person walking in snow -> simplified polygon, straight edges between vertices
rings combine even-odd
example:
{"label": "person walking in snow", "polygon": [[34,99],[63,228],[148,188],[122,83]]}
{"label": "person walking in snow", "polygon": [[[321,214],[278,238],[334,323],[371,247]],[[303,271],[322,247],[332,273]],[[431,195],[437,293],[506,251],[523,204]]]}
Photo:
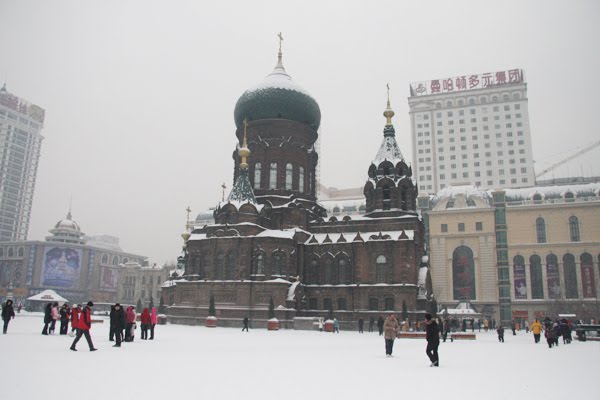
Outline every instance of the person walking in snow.
{"label": "person walking in snow", "polygon": [[52,305],[51,312],[51,324],[48,333],[53,335],[55,331],[56,321],[60,319],[60,315],[57,302],[56,302]]}
{"label": "person walking in snow", "polygon": [[431,314],[425,314],[426,324],[426,338],[427,342],[426,353],[431,362],[431,367],[439,367],[439,357],[438,353],[439,341],[439,327],[435,319],[433,319]]}
{"label": "person walking in snow", "polygon": [[140,318],[141,320],[141,339],[143,340],[147,340],[148,338],[148,331],[151,323],[151,319],[150,314],[148,308],[144,308]]}
{"label": "person walking in snow", "polygon": [[526,331],[526,333],[529,333],[530,328],[529,325],[528,321],[526,319],[524,322],[524,327]]}
{"label": "person walking in snow", "polygon": [[114,339],[116,343],[112,347],[120,347],[123,339],[123,330],[126,326],[125,312],[117,302],[112,308],[114,309],[111,311],[110,320],[111,327],[113,327],[113,331]]}
{"label": "person walking in snow", "polygon": [[76,346],[77,343],[81,338],[84,335],[89,346],[90,351],[94,351],[98,350],[94,346],[90,335],[91,323],[91,309],[94,305],[92,301],[88,301],[87,305],[82,311],[78,325],[78,329],[77,334],[70,348],[73,351],[77,351]]}
{"label": "person walking in snow", "polygon": [[359,333],[364,333],[363,331],[364,321],[362,317],[360,317],[358,321],[358,325]]}
{"label": "person walking in snow", "polygon": [[542,325],[537,319],[535,319],[530,328],[533,334],[535,343],[539,343],[542,330],[543,330]]}
{"label": "person walking in snow", "polygon": [[398,331],[399,327],[399,323],[394,314],[390,314],[385,320],[383,324],[384,338],[385,340],[386,356],[392,356],[393,348],[394,341],[397,336]]}
{"label": "person walking in snow", "polygon": [[511,322],[511,328],[513,336],[517,335],[516,334],[516,323],[514,319]]}
{"label": "person walking in snow", "polygon": [[498,338],[499,342],[505,343],[504,342],[504,329],[502,325],[499,325],[497,329]]}
{"label": "person walking in snow", "polygon": [[324,322],[323,317],[319,317],[318,322],[318,328],[321,333],[323,330]]}
{"label": "person walking in snow", "polygon": [[42,333],[42,335],[48,335],[48,331],[49,325],[52,321],[52,303],[48,303],[45,307],[44,312],[44,327]]}
{"label": "person walking in snow", "polygon": [[369,320],[369,332],[373,332],[373,328],[375,323],[375,321],[374,317],[371,316]]}
{"label": "person walking in snow", "polygon": [[126,311],[126,325],[125,340],[126,342],[130,342],[134,340],[134,333],[136,317],[135,309],[133,306],[129,306]]}
{"label": "person walking in snow", "polygon": [[78,329],[80,316],[82,311],[81,306],[80,304],[76,304],[72,307],[70,315],[71,319],[71,332],[68,336],[74,336],[77,329]]}
{"label": "person walking in snow", "polygon": [[243,326],[242,333],[245,329],[246,332],[249,332],[249,320],[247,316],[245,316],[243,320]]}
{"label": "person walking in snow", "polygon": [[11,319],[14,319],[15,315],[14,309],[13,306],[13,300],[9,299],[8,298],[2,308],[1,316],[3,321],[3,334],[7,334],[7,331],[9,323]]}
{"label": "person walking in snow", "polygon": [[150,335],[150,340],[154,340],[154,333],[155,327],[157,323],[157,311],[156,307],[152,307],[151,312],[151,316]]}
{"label": "person walking in snow", "polygon": [[384,320],[382,316],[380,315],[377,321],[378,331],[379,329],[379,335],[381,336],[383,335],[384,327]]}
{"label": "person walking in snow", "polygon": [[336,317],[335,319],[334,317],[333,322],[334,329],[333,333],[338,333],[339,335],[339,322]]}
{"label": "person walking in snow", "polygon": [[66,302],[60,309],[59,313],[60,315],[60,325],[59,334],[62,335],[66,335],[68,332],[69,310],[68,304]]}

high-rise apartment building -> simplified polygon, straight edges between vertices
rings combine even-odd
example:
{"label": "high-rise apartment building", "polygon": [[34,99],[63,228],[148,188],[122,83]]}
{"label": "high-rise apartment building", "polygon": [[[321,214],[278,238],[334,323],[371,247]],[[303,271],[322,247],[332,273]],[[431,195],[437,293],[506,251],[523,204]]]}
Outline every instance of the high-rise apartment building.
{"label": "high-rise apartment building", "polygon": [[469,184],[487,188],[501,187],[508,188],[532,186],[535,182],[528,112],[527,87],[521,68],[491,73],[487,73],[411,83],[409,100],[413,153],[413,170],[417,180],[419,190],[434,194],[445,187]]}
{"label": "high-rise apartment building", "polygon": [[43,137],[41,133],[46,112],[40,107],[32,104],[8,92],[5,85],[0,90],[0,241],[26,240],[27,238],[41,144]]}

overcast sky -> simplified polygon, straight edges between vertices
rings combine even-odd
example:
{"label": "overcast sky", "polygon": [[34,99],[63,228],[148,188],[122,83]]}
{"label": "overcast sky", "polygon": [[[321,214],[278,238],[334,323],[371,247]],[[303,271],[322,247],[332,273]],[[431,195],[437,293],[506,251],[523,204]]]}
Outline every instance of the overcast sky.
{"label": "overcast sky", "polygon": [[[522,67],[527,81],[534,158],[537,170],[598,139],[600,48],[600,1],[294,1],[125,1],[54,1],[0,0],[0,79],[6,79],[8,91],[46,109],[46,119],[29,238],[41,240],[55,223],[67,214],[71,194],[73,217],[87,234],[108,234],[120,237],[123,250],[148,256],[155,263],[174,260],[180,250],[188,205],[194,214],[215,205],[221,198],[221,182],[231,188],[233,172],[232,152],[236,144],[233,112],[236,101],[245,89],[261,81],[276,65],[277,33],[283,32],[284,65],[293,78],[314,96],[322,111],[320,167],[323,185],[354,188],[364,184],[368,167],[380,144],[384,125],[385,85],[389,81],[398,142],[407,160],[412,160],[407,102],[409,82]],[[600,175],[600,151],[596,150],[569,166],[571,175]]]}

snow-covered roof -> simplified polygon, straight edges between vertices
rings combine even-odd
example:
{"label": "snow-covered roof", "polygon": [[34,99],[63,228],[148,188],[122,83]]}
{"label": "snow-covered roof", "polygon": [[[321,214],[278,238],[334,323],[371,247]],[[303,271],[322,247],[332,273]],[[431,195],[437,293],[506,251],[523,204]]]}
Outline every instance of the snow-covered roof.
{"label": "snow-covered roof", "polygon": [[600,192],[600,182],[596,183],[589,183],[571,184],[563,185],[541,186],[511,189],[504,189],[507,198],[515,198],[532,199],[535,194],[538,193],[544,197],[557,196],[564,196],[565,193],[570,192],[575,195],[579,192],[593,192],[597,194]]}
{"label": "snow-covered roof", "polygon": [[[323,244],[327,237],[331,240],[332,243],[337,243],[343,235],[346,242],[352,242],[359,232],[364,241],[377,240],[413,240],[414,236],[414,230],[403,230],[398,231],[378,231],[331,233],[324,233],[312,234],[310,238],[304,243],[308,245],[314,244],[315,239],[319,244]],[[400,238],[403,233],[407,236],[404,238]]]}
{"label": "snow-covered roof", "polygon": [[68,301],[67,299],[61,296],[53,290],[49,289],[48,289],[39,293],[28,298],[26,300],[35,301],[61,302],[63,303]]}
{"label": "snow-covered roof", "polygon": [[490,196],[486,190],[481,188],[477,186],[469,185],[459,185],[457,186],[449,186],[439,191],[433,196],[432,200],[436,201],[439,199],[446,198],[455,197],[459,194],[463,195],[468,198],[472,196],[476,196],[485,199],[489,198]]}
{"label": "snow-covered roof", "polygon": [[265,79],[256,85],[248,89],[247,92],[252,92],[264,90],[271,88],[276,88],[296,91],[310,97],[314,97],[309,92],[295,82],[282,65],[281,60],[279,62],[271,73],[265,77]]}
{"label": "snow-covered roof", "polygon": [[382,143],[373,162],[377,166],[382,162],[386,160],[391,162],[394,165],[403,160],[404,160],[403,156],[400,150],[396,140],[394,136],[384,136]]}
{"label": "snow-covered roof", "polygon": [[288,301],[294,301],[295,299],[295,292],[297,287],[300,283],[300,281],[296,281],[292,283],[288,289],[287,298]]}

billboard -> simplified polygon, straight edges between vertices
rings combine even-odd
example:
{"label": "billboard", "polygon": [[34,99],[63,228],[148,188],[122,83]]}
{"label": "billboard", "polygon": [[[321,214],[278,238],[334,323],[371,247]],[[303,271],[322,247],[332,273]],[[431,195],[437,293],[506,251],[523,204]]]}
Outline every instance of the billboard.
{"label": "billboard", "polygon": [[118,270],[115,268],[106,267],[102,267],[101,270],[100,285],[100,289],[111,291],[117,291],[118,287]]}
{"label": "billboard", "polygon": [[514,285],[515,299],[521,300],[522,299],[527,299],[526,273],[524,264],[514,264]]}
{"label": "billboard", "polygon": [[420,96],[445,93],[454,93],[468,90],[502,86],[503,85],[521,83],[524,79],[522,69],[510,69],[512,70],[499,71],[492,73],[486,73],[470,75],[465,75],[456,77],[411,83],[410,88],[411,96]]}
{"label": "billboard", "polygon": [[547,279],[549,298],[552,299],[561,299],[561,293],[559,273],[558,267],[557,263],[554,263],[553,260],[548,260],[547,267]]}
{"label": "billboard", "polygon": [[16,112],[29,117],[34,120],[38,122],[43,124],[45,117],[45,110],[38,106],[30,103],[8,92],[4,91],[0,91],[0,104]]}
{"label": "billboard", "polygon": [[54,247],[48,246],[44,248],[44,255],[42,268],[42,286],[52,286],[64,288],[74,288],[78,286],[81,269],[82,250],[65,247]]}

